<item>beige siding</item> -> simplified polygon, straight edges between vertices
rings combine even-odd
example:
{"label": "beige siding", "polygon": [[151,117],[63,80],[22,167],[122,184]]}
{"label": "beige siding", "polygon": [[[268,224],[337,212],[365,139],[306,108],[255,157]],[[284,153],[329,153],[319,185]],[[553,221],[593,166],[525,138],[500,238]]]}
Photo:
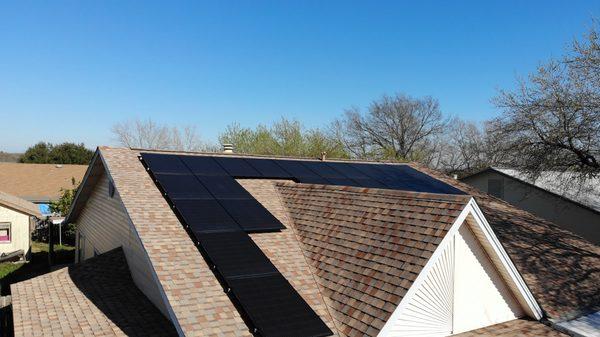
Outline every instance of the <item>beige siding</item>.
{"label": "beige siding", "polygon": [[11,242],[0,243],[0,254],[13,252],[21,249],[26,255],[29,251],[30,247],[30,217],[27,215],[9,208],[0,205],[0,223],[10,223],[11,237]]}
{"label": "beige siding", "polygon": [[138,287],[157,307],[165,316],[169,317],[164,302],[157,284],[152,276],[152,267],[141,243],[129,220],[117,191],[110,198],[108,189],[109,179],[104,173],[95,187],[77,221],[79,234],[79,252],[82,261],[91,257],[95,254],[100,254],[115,248],[122,246],[124,251],[133,280]]}

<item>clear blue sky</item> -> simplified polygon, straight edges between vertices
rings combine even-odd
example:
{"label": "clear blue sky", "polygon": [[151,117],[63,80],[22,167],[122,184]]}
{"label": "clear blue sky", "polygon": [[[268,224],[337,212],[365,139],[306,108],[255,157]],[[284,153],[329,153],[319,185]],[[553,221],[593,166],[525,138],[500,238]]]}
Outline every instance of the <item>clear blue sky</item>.
{"label": "clear blue sky", "polygon": [[227,124],[236,121],[245,126],[267,123],[284,116],[301,120],[309,127],[324,126],[350,106],[363,107],[384,93],[402,92],[415,96],[431,95],[438,98],[444,113],[478,121],[495,116],[498,112],[489,101],[498,88],[512,89],[516,75],[526,75],[542,61],[559,56],[571,40],[585,32],[593,17],[600,18],[600,3],[596,1],[403,1],[282,1],[274,2],[245,1],[202,3],[198,2],[52,1],[1,1],[0,6],[0,151],[21,151],[39,140],[84,142],[88,147],[114,143],[109,129],[115,122],[138,117],[174,124],[195,124],[205,139],[214,141]]}

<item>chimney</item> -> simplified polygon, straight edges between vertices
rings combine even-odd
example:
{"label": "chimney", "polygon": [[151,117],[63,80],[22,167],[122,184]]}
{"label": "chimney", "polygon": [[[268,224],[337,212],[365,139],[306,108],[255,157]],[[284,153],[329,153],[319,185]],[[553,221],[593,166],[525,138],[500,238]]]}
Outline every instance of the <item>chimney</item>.
{"label": "chimney", "polygon": [[222,144],[223,148],[223,153],[231,153],[235,152],[233,150],[233,144],[225,143],[227,144]]}

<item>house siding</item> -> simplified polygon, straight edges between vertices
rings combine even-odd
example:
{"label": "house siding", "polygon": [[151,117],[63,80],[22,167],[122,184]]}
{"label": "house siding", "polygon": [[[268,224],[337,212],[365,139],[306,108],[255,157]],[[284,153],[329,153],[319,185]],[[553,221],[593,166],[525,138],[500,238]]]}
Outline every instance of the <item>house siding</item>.
{"label": "house siding", "polygon": [[11,238],[10,242],[0,243],[0,253],[10,253],[22,249],[25,255],[27,257],[30,249],[30,216],[9,208],[0,205],[0,223],[10,223],[10,236]]}
{"label": "house siding", "polygon": [[118,247],[123,248],[132,278],[136,285],[165,316],[169,317],[166,307],[159,290],[158,286],[152,276],[152,267],[137,234],[131,225],[117,190],[111,199],[109,195],[109,179],[104,172],[97,183],[77,221],[78,229],[78,254],[79,262]]}
{"label": "house siding", "polygon": [[500,198],[509,203],[540,217],[550,221],[596,244],[600,244],[600,214],[582,206],[541,189],[533,187],[518,180],[493,171],[488,171],[463,179],[463,181],[488,194],[488,181],[501,181],[503,192]]}

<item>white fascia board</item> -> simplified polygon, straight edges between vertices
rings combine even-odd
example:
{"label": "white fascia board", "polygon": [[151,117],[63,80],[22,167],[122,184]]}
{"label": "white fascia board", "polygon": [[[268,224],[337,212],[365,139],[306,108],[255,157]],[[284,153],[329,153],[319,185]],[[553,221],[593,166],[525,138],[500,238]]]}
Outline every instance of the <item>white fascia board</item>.
{"label": "white fascia board", "polygon": [[422,283],[427,279],[428,273],[445,249],[466,219],[468,215],[472,215],[475,220],[476,224],[480,227],[486,238],[501,261],[503,266],[507,271],[520,293],[514,295],[520,295],[529,308],[523,308],[538,321],[542,318],[542,310],[504,249],[488,223],[479,207],[473,198],[471,198],[450,228],[430,258],[384,326],[377,336],[380,337],[393,337],[391,333],[394,323],[403,314],[404,310],[409,304]]}
{"label": "white fascia board", "polygon": [[519,291],[519,294],[528,306],[525,308],[532,317],[539,321],[543,316],[542,310],[519,272],[500,242],[474,199],[471,199],[469,203],[472,214],[477,224],[481,229],[494,252],[499,258],[503,266]]}

